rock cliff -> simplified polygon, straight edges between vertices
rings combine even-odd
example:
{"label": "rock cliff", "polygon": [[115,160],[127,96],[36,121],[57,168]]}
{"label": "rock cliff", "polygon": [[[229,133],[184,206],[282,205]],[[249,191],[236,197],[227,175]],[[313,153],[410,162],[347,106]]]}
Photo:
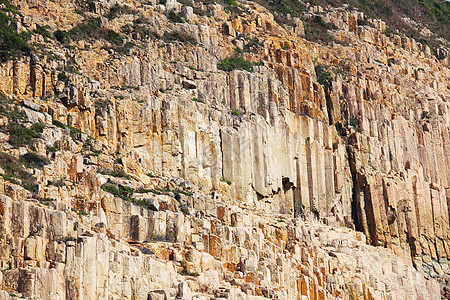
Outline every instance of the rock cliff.
{"label": "rock cliff", "polygon": [[[445,50],[438,60],[429,47],[405,36],[387,34],[385,22],[366,19],[363,13],[346,8],[307,6],[304,21],[293,17],[283,23],[264,7],[247,1],[212,4],[207,2],[103,1],[14,1],[18,13],[12,15],[18,30],[30,34],[35,54],[2,62],[0,66],[1,115],[0,152],[0,300],[21,296],[33,299],[433,299],[449,297],[450,129],[450,72]],[[305,38],[306,19],[328,27],[329,41],[311,42]]]}

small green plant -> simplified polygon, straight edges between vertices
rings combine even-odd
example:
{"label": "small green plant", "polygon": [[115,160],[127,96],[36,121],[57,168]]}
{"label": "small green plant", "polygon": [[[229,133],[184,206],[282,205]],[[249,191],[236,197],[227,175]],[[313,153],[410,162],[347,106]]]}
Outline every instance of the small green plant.
{"label": "small green plant", "polygon": [[48,153],[54,153],[60,150],[59,144],[58,146],[56,143],[52,146],[47,146],[46,149]]}
{"label": "small green plant", "polygon": [[171,32],[166,32],[163,37],[163,40],[167,42],[170,42],[179,41],[183,43],[189,43],[193,45],[197,45],[198,44],[197,40],[193,37],[188,35],[185,33],[177,31],[173,31]]}
{"label": "small green plant", "polygon": [[0,114],[7,117],[10,121],[18,122],[22,122],[26,120],[26,115],[24,111],[20,109],[16,103],[4,95],[0,92]]}
{"label": "small green plant", "polygon": [[97,18],[92,18],[86,19],[80,24],[73,28],[68,32],[68,36],[73,40],[83,40],[90,41],[97,40],[103,38],[109,42],[117,46],[121,45],[123,40],[122,36],[118,33],[110,29],[107,29],[102,26],[101,17]]}
{"label": "small green plant", "polygon": [[228,58],[223,60],[219,63],[217,65],[218,69],[221,70],[225,71],[240,70],[245,70],[249,72],[254,72],[254,66],[261,65],[261,63],[257,63],[248,61],[240,57],[231,57],[233,58]]}
{"label": "small green plant", "polygon": [[62,44],[68,44],[70,41],[70,36],[68,32],[66,31],[58,30],[53,33],[55,34],[53,34],[57,41],[61,43]]}
{"label": "small green plant", "polygon": [[225,0],[226,3],[233,6],[238,6],[238,3],[234,0]]}
{"label": "small green plant", "polygon": [[5,153],[0,152],[0,167],[6,172],[0,175],[6,180],[16,184],[21,184],[24,188],[36,194],[38,191],[38,187],[35,182],[36,182],[36,178],[31,174],[24,168],[22,163],[17,159]]}
{"label": "small green plant", "polygon": [[358,26],[372,26],[372,24],[367,20],[369,19],[366,18],[362,19],[358,19],[357,22]]}
{"label": "small green plant", "polygon": [[40,138],[44,128],[45,128],[45,125],[40,123],[35,123],[29,128],[19,123],[15,122],[11,122],[8,126],[8,132],[10,136],[8,141],[12,146],[17,147],[21,147],[31,145],[36,138]]}
{"label": "small green plant", "polygon": [[131,14],[133,15],[137,14],[137,11],[130,7],[125,5],[121,5],[117,3],[111,7],[108,14],[105,15],[105,17],[111,20],[121,15]]}
{"label": "small green plant", "polygon": [[185,23],[186,21],[186,15],[180,12],[177,13],[172,10],[170,10],[167,15],[167,17],[171,22],[176,23]]}
{"label": "small green plant", "polygon": [[330,90],[331,90],[332,86],[331,79],[331,73],[327,71],[327,67],[319,65],[317,66],[315,66],[315,70],[317,78],[317,80],[325,89]]}
{"label": "small green plant", "polygon": [[231,111],[232,115],[234,115],[240,117],[241,115],[241,113],[237,110],[233,110]]}
{"label": "small green plant", "polygon": [[252,37],[244,46],[242,50],[245,52],[257,52],[259,47],[261,47],[261,45],[258,40],[259,39],[253,38]]}
{"label": "small green plant", "polygon": [[[185,268],[187,267],[183,267],[183,270],[178,273],[184,276],[191,276],[196,277],[200,275],[197,273],[190,272]],[[231,0],[233,1],[235,0]]]}
{"label": "small green plant", "polygon": [[222,182],[224,182],[228,184],[229,185],[233,184],[232,183],[232,182],[224,177],[221,177],[220,180]]}
{"label": "small green plant", "polygon": [[61,122],[55,119],[52,119],[52,124],[62,129],[65,129],[67,126]]}
{"label": "small green plant", "polygon": [[297,17],[306,10],[305,5],[301,2],[294,0],[281,0],[277,1],[269,0],[256,0],[257,3],[265,7],[274,14],[275,18],[278,23],[287,23],[287,19],[286,15],[291,15],[291,17]]}
{"label": "small green plant", "polygon": [[152,234],[148,236],[147,240],[150,241],[164,241],[166,240],[165,237],[159,234],[153,232]]}
{"label": "small green plant", "polygon": [[65,126],[69,129],[71,138],[74,140],[78,139],[79,137],[82,133],[80,130],[69,125]]}
{"label": "small green plant", "polygon": [[74,208],[71,209],[71,210],[76,213],[76,214],[80,216],[84,216],[89,215],[89,214],[83,211],[78,210]]}
{"label": "small green plant", "polygon": [[422,111],[421,116],[422,119],[427,118],[429,114],[429,112],[427,111]]}
{"label": "small green plant", "polygon": [[355,130],[359,131],[359,122],[358,118],[352,117],[351,119],[350,117],[349,124],[349,125],[353,127],[354,129],[355,127]]}
{"label": "small green plant", "polygon": [[190,213],[187,205],[185,204],[181,204],[180,207],[180,211],[185,215],[190,215]]}
{"label": "small green plant", "polygon": [[20,161],[21,162],[26,166],[30,168],[35,168],[42,169],[43,167],[44,166],[49,164],[50,162],[48,158],[41,156],[36,153],[32,152],[29,152],[21,156]]}
{"label": "small green plant", "polygon": [[161,191],[166,192],[171,192],[175,194],[175,195],[178,194],[182,194],[186,196],[190,196],[189,197],[193,195],[193,192],[181,190],[179,189],[169,190],[171,189],[165,189]]}
{"label": "small green plant", "polygon": [[115,184],[109,181],[109,182],[103,185],[102,185],[101,189],[114,195],[115,196],[127,201],[133,202],[134,198],[132,196],[134,192],[133,188],[127,187],[120,184]]}
{"label": "small green plant", "polygon": [[98,171],[98,173],[105,175],[111,176],[114,177],[120,177],[128,179],[131,179],[131,177],[126,173],[122,170],[114,170],[99,168]]}
{"label": "small green plant", "polygon": [[108,29],[107,28],[106,33],[104,36],[105,39],[113,44],[119,45],[122,44],[123,38],[120,34],[110,29]]}
{"label": "small green plant", "polygon": [[12,270],[12,263],[10,262],[8,262],[8,267],[4,269],[1,270],[1,272],[8,271],[8,270]]}
{"label": "small green plant", "polygon": [[47,39],[52,37],[52,34],[46,29],[49,28],[47,24],[46,27],[43,27],[38,24],[36,24],[36,28],[33,32],[33,33],[41,35],[47,42]]}
{"label": "small green plant", "polygon": [[68,241],[72,241],[76,242],[77,240],[77,238],[69,236],[65,237],[64,239],[67,243]]}
{"label": "small green plant", "polygon": [[324,42],[330,42],[335,40],[328,32],[328,30],[333,30],[337,29],[335,25],[331,23],[326,23],[320,16],[316,16],[311,19],[307,19],[304,23],[305,35],[306,39],[315,42],[321,41]]}
{"label": "small green plant", "polygon": [[[19,57],[25,55],[31,55],[31,49],[28,44],[28,40],[30,36],[25,33],[18,33],[17,28],[16,21],[11,17],[1,11],[1,10],[5,10],[5,8],[0,8],[0,62],[4,62],[15,57]],[[6,7],[7,11],[15,11],[15,7],[10,4],[9,1],[2,0],[0,3],[2,7]]]}
{"label": "small green plant", "polygon": [[64,180],[59,179],[61,180],[51,181],[49,179],[48,184],[49,185],[55,186],[58,187],[62,187],[67,185],[65,184]]}
{"label": "small green plant", "polygon": [[205,101],[201,100],[200,100],[197,98],[193,98],[192,101],[201,103],[205,103]]}
{"label": "small green plant", "polygon": [[79,135],[83,134],[82,133],[80,130],[71,126],[63,124],[63,123],[55,119],[53,119],[52,122],[52,124],[62,129],[69,129],[69,131],[71,138],[75,140],[78,139]]}

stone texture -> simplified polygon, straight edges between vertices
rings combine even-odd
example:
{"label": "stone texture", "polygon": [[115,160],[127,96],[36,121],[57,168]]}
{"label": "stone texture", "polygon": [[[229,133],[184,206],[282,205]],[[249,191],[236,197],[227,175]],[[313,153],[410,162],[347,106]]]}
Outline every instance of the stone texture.
{"label": "stone texture", "polygon": [[[357,25],[363,14],[334,8],[309,7],[309,14],[320,13],[325,21],[334,23],[338,29],[329,33],[342,43],[316,44],[305,40],[303,23],[295,17],[291,26],[284,28],[275,22],[273,16],[255,4],[241,3],[249,10],[237,16],[217,4],[207,6],[195,2],[195,8],[209,11],[210,16],[195,15],[195,10],[173,0],[164,4],[125,1],[149,21],[145,28],[160,35],[175,30],[193,36],[199,45],[166,42],[160,39],[142,40],[134,33],[126,37],[141,47],[133,47],[127,55],[114,51],[104,40],[73,42],[70,49],[49,41],[47,45],[54,55],[18,59],[0,64],[0,92],[20,103],[30,123],[42,122],[47,126],[42,135],[30,148],[13,149],[2,136],[0,148],[16,158],[30,150],[49,157],[51,164],[32,171],[39,185],[38,196],[0,177],[0,299],[9,299],[14,294],[34,299],[255,299],[259,297],[285,299],[439,299],[439,287],[434,278],[448,277],[450,253],[449,234],[449,72],[448,59],[436,60],[428,47],[406,37],[384,35],[385,23],[373,19],[371,27]],[[31,31],[37,25],[49,25],[52,30],[69,29],[83,18],[74,12],[77,4],[66,0],[47,1],[46,6],[34,1],[17,1],[21,10],[20,28]],[[232,55],[234,46],[243,47],[252,37],[260,43],[256,51],[242,54],[248,60],[263,63],[252,73],[240,70],[225,72],[217,69],[218,60]],[[125,14],[112,20],[101,19],[104,26],[117,31],[136,20],[132,14]],[[317,82],[316,65],[329,67],[331,90],[327,90]],[[135,189],[126,201],[100,188],[109,185]],[[169,10],[186,12],[188,23],[170,23],[163,14]],[[112,1],[96,2],[90,13],[97,17],[109,11]],[[78,73],[65,72],[69,55]],[[82,131],[52,125],[52,118]],[[50,154],[46,146],[59,148]],[[33,40],[46,42],[35,34]]]}

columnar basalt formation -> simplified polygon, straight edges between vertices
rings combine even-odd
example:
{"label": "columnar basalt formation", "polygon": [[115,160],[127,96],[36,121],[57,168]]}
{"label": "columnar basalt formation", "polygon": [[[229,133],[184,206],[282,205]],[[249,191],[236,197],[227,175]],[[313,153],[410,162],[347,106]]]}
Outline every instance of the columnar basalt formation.
{"label": "columnar basalt formation", "polygon": [[[383,21],[372,20],[365,26],[358,25],[364,14],[343,8],[327,9],[309,6],[307,15],[335,24],[333,43],[311,43],[304,38],[303,22],[295,17],[290,24],[278,24],[268,10],[249,1],[234,8],[218,4],[190,6],[168,0],[164,5],[151,1],[93,1],[89,11],[81,12],[79,5],[66,0],[42,1],[16,1],[21,14],[14,17],[22,30],[32,32],[32,41],[42,46],[42,53],[5,62],[0,65],[0,100],[26,113],[26,126],[43,123],[42,136],[23,148],[11,145],[11,131],[1,130],[0,151],[21,162],[26,153],[35,153],[49,159],[43,167],[28,166],[27,170],[35,177],[38,190],[23,189],[24,181],[6,176],[10,170],[2,165],[0,181],[0,299],[9,299],[18,295],[33,299],[375,299],[440,299],[439,278],[444,298],[450,258],[449,221],[450,205],[449,78],[448,58],[437,59],[428,47],[406,37],[386,35]],[[72,29],[85,19],[98,18],[104,28],[124,33],[125,38],[117,48],[104,39],[61,42],[47,38],[32,30],[47,25],[49,31]],[[217,64],[236,53],[252,63],[252,70],[221,70]],[[169,11],[181,12],[188,22],[169,22]],[[130,8],[114,18],[106,17],[118,4]],[[1,128],[12,122],[2,111]]]}

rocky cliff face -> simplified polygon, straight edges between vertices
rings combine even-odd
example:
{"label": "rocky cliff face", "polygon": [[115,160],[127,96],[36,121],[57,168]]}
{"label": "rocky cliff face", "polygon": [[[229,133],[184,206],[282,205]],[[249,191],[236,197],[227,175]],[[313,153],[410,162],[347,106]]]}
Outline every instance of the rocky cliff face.
{"label": "rocky cliff face", "polygon": [[[285,299],[440,299],[439,278],[443,297],[448,297],[446,282],[449,272],[450,153],[449,72],[447,57],[438,61],[428,47],[405,37],[386,35],[384,22],[374,20],[361,26],[364,14],[343,8],[308,7],[307,18],[333,24],[331,43],[314,43],[304,39],[304,24],[297,17],[281,25],[267,9],[250,2],[236,4],[182,4],[168,0],[165,4],[137,1],[91,1],[86,5],[64,0],[15,2],[22,15],[14,15],[19,29],[31,33],[38,54],[2,63],[0,70],[0,90],[4,97],[1,142],[3,179],[0,185],[0,278],[3,300],[19,295],[35,299],[255,299],[259,297]],[[44,124],[39,137],[25,143],[12,141],[28,139],[15,129],[14,107],[26,115],[21,125]],[[23,170],[15,172],[4,161],[18,163],[28,161],[31,153],[47,160],[40,165],[35,157]],[[34,175],[36,186],[26,186],[24,171]],[[242,60],[222,61],[238,53]],[[41,28],[58,38],[47,37]]]}

